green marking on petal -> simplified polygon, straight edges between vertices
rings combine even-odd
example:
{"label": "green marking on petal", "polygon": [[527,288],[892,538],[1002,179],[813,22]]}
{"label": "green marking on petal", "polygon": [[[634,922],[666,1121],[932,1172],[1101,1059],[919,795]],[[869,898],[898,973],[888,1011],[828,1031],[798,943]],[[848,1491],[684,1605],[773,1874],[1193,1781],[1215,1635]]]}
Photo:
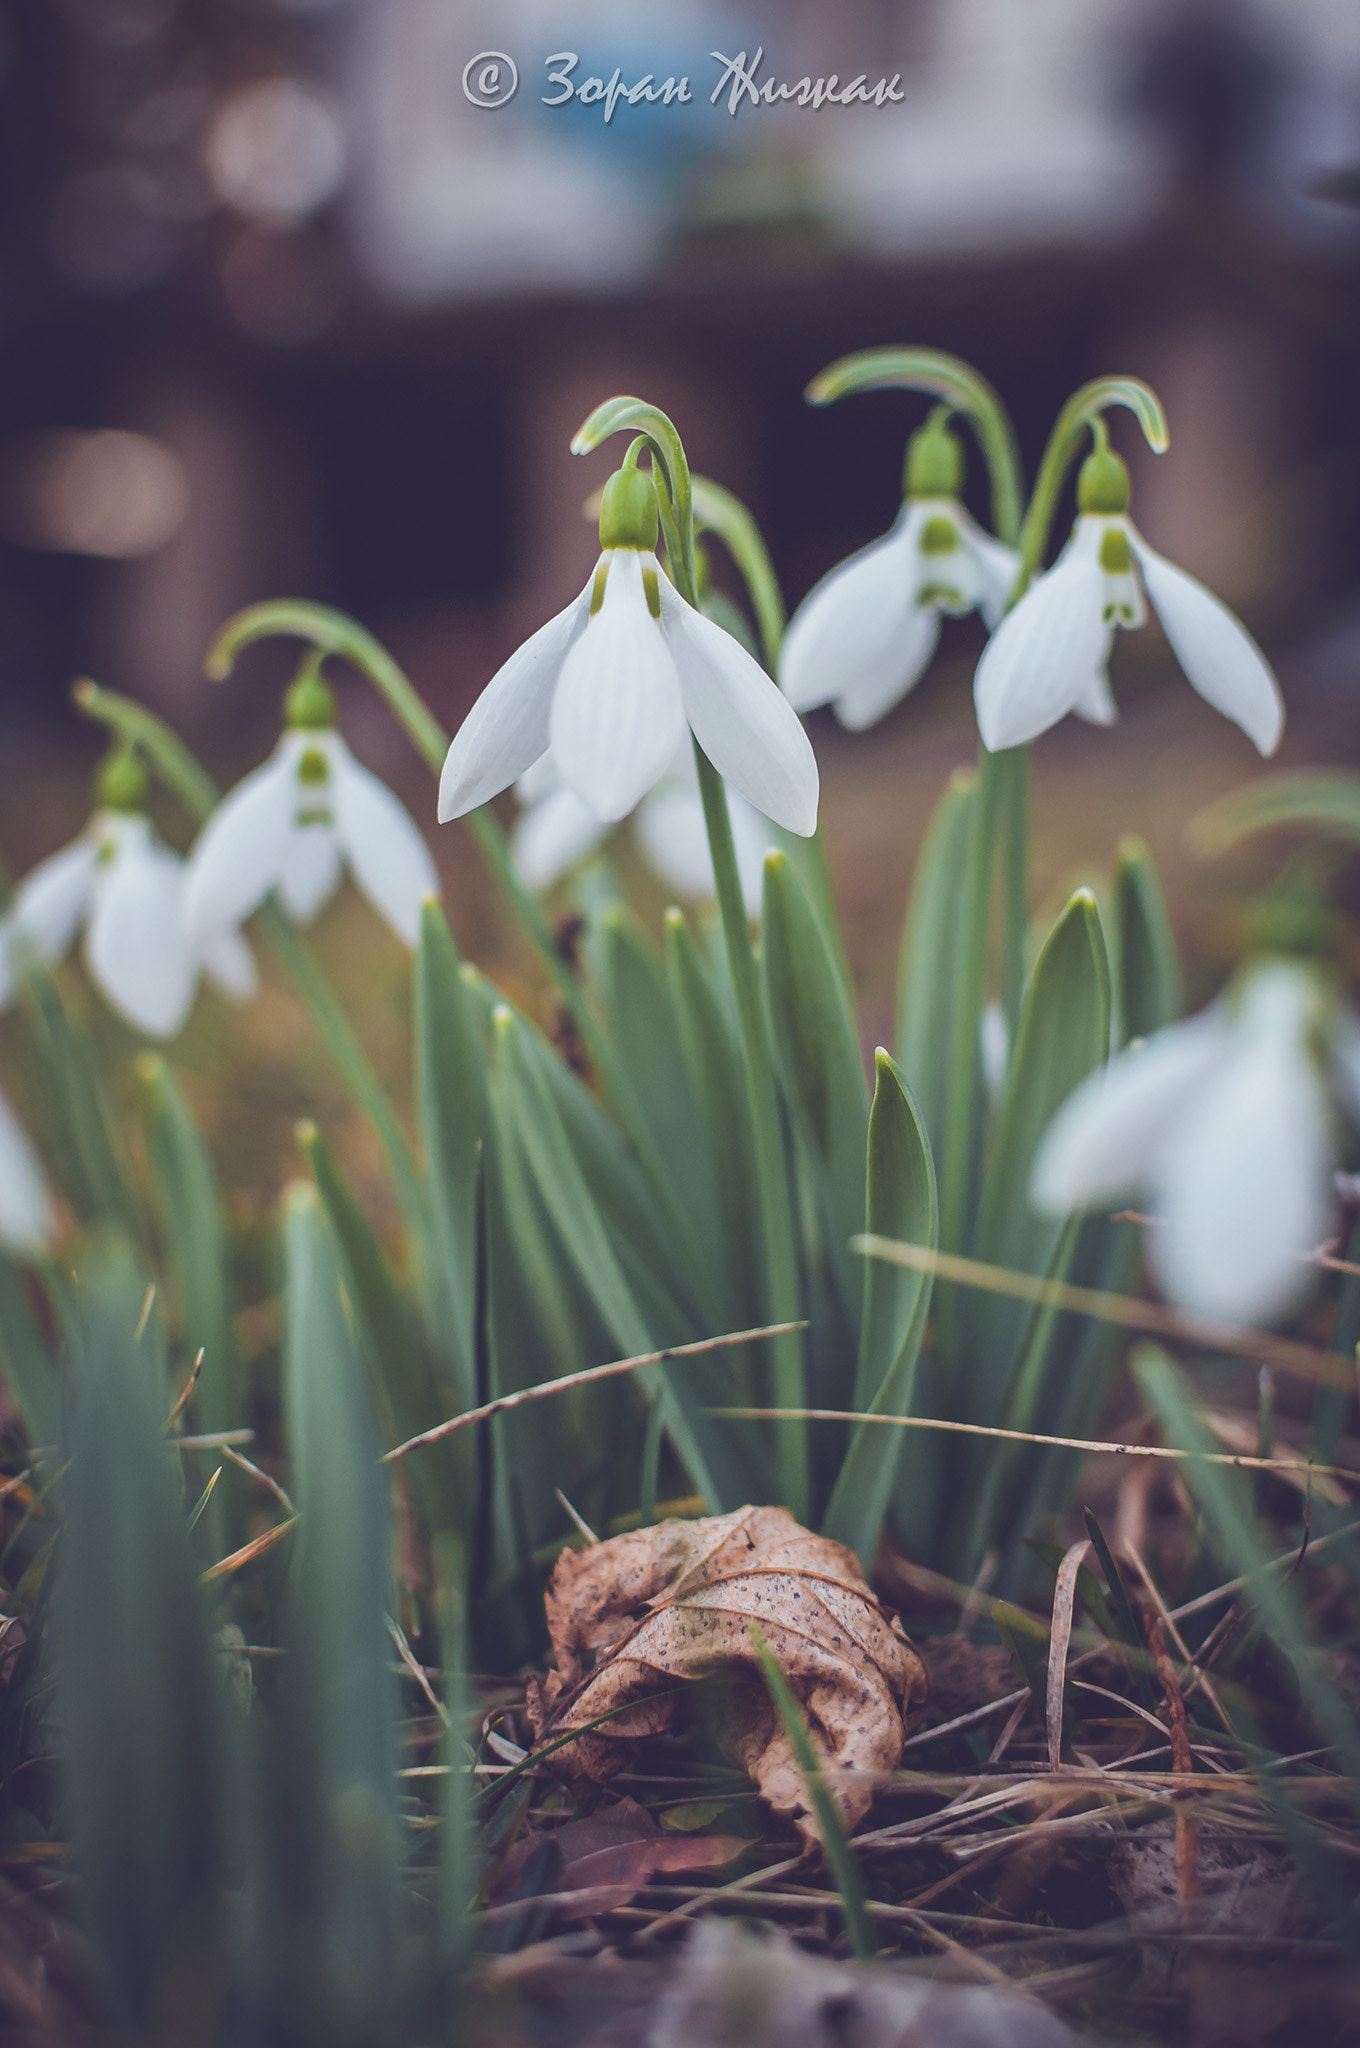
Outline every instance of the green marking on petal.
{"label": "green marking on petal", "polygon": [[956,586],[938,582],[924,584],[919,590],[916,601],[919,608],[935,608],[955,615],[972,609],[972,600],[967,598]]}
{"label": "green marking on petal", "polygon": [[589,613],[590,618],[596,616],[602,607],[610,562],[610,554],[606,553],[601,559],[596,571],[592,591]]}
{"label": "green marking on petal", "polygon": [[327,806],[311,806],[297,810],[294,821],[298,827],[317,826],[332,826],[334,822],[332,813]]}
{"label": "green marking on petal", "polygon": [[1099,554],[1099,564],[1102,570],[1110,574],[1127,574],[1131,567],[1131,554],[1126,533],[1121,526],[1109,525],[1102,536]]}
{"label": "green marking on petal", "polygon": [[323,786],[330,782],[330,768],[326,755],[320,748],[309,747],[302,754],[297,765],[298,780],[304,785]]}
{"label": "green marking on petal", "polygon": [[643,586],[650,614],[656,620],[660,621],[661,613],[658,579],[658,571],[654,569],[644,569],[642,575]]}
{"label": "green marking on petal", "polygon": [[918,544],[921,554],[927,556],[941,556],[955,553],[961,545],[959,531],[953,521],[944,515],[934,515],[927,520],[922,530]]}

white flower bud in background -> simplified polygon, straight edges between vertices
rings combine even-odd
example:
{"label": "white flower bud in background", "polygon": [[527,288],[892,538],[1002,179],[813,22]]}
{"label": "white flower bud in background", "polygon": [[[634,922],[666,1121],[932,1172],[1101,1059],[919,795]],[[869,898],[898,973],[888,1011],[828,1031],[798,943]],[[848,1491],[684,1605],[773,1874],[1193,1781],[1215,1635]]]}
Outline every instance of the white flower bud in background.
{"label": "white flower bud in background", "polygon": [[6,1098],[0,1093],[0,1246],[20,1258],[46,1250],[53,1234],[54,1217],[52,1200],[40,1161],[28,1135]]}

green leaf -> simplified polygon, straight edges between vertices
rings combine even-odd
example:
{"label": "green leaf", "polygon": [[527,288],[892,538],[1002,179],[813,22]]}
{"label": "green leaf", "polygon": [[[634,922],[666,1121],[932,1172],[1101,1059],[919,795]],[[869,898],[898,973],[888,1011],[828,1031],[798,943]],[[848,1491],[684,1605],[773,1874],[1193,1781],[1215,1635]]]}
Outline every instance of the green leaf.
{"label": "green leaf", "polygon": [[[938,1203],[929,1142],[908,1088],[891,1058],[881,1048],[876,1055],[876,1088],[868,1128],[866,1224],[869,1233],[935,1249],[938,1239]],[[930,1275],[869,1257],[864,1260],[864,1300],[853,1406],[874,1414],[912,1414],[915,1375],[931,1297]],[[904,1431],[861,1422],[851,1440],[823,1525],[824,1533],[854,1549],[870,1570],[900,1459]]]}
{"label": "green leaf", "polygon": [[[311,1124],[302,1126],[301,1140],[340,1259],[346,1290],[361,1334],[390,1447],[434,1427],[458,1410],[448,1392],[441,1388],[410,1303],[391,1272],[376,1237],[326,1141]],[[410,1460],[409,1472],[424,1511],[434,1528],[468,1531],[474,1514],[473,1447],[459,1435],[425,1447]]]}
{"label": "green leaf", "polygon": [[475,1404],[476,1257],[479,1150],[487,1119],[484,1056],[452,931],[439,904],[430,901],[423,908],[415,977],[415,1055],[417,1112],[429,1186],[435,1270],[426,1289],[435,1305],[432,1334],[452,1373],[462,1407]]}
{"label": "green leaf", "polygon": [[763,1245],[756,1219],[757,1198],[749,1107],[742,1058],[733,1020],[714,973],[679,909],[666,916],[665,953],[667,979],[688,1074],[697,1098],[716,1175],[721,1265],[729,1319],[735,1327],[754,1326],[764,1320]]}
{"label": "green leaf", "polygon": [[943,1135],[968,865],[976,800],[976,777],[972,771],[957,770],[951,778],[935,812],[915,872],[899,963],[896,1059],[925,1120],[933,1145],[938,1145]]}
{"label": "green leaf", "polygon": [[43,1073],[43,1097],[55,1122],[59,1156],[66,1163],[71,1181],[69,1192],[82,1222],[113,1226],[138,1243],[142,1227],[113,1120],[85,1034],[68,1019],[55,982],[45,967],[30,960],[25,966],[25,984],[32,1041]]}
{"label": "green leaf", "polygon": [[392,2038],[398,1833],[394,1778],[396,1695],[390,1671],[389,1498],[361,1358],[343,1301],[339,1266],[314,1188],[298,1184],[285,1195],[284,1395],[295,1492],[300,1514],[264,1818],[268,1857],[253,1934],[252,1979],[268,2037],[356,2048]]}
{"label": "green leaf", "polygon": [[0,1250],[0,1372],[20,1414],[30,1445],[37,1447],[55,1447],[61,1433],[61,1387],[57,1359],[39,1327],[28,1291],[38,1280],[10,1256]]}
{"label": "green leaf", "polygon": [[[1026,992],[994,1141],[984,1174],[975,1257],[1020,1272],[1040,1274],[1050,1267],[1064,1225],[1030,1205],[1029,1186],[1036,1151],[1050,1121],[1081,1079],[1106,1058],[1109,1044],[1110,990],[1105,947],[1094,899],[1088,890],[1078,890],[1060,915],[1038,958]],[[959,1357],[975,1355],[980,1369],[969,1373],[967,1412],[972,1419],[994,1420],[1000,1391],[1009,1381],[1019,1342],[1034,1312],[1019,1303],[999,1299],[971,1303],[962,1317]]]}
{"label": "green leaf", "polygon": [[865,1153],[868,1125],[868,1099],[855,1019],[819,920],[785,853],[771,852],[765,860],[760,964],[778,1071],[785,1092],[821,1166],[832,1225],[832,1251],[850,1297],[848,1239],[864,1228]]}
{"label": "green leaf", "polygon": [[684,1248],[687,1264],[703,1286],[705,1310],[718,1317],[726,1306],[713,1283],[720,1270],[715,1176],[699,1099],[684,1058],[684,1048],[662,965],[633,914],[622,904],[610,902],[588,920],[585,956],[617,1051],[628,1100],[616,1106],[626,1127],[646,1126],[653,1150],[666,1169],[662,1184],[655,1189],[669,1227]]}
{"label": "green leaf", "polygon": [[84,1917],[102,1953],[124,2020],[148,2039],[193,1981],[203,2037],[216,2033],[214,2006],[223,1989],[221,1887],[226,1877],[225,1818],[234,1795],[219,1692],[170,1452],[163,1439],[164,1386],[157,1345],[136,1339],[142,1280],[127,1252],[111,1248],[82,1272],[83,1343],[67,1470],[60,1490],[65,1512],[58,1581],[58,1701],[72,1843]]}
{"label": "green leaf", "polygon": [[1188,835],[1197,851],[1219,854],[1256,832],[1281,826],[1306,825],[1346,843],[1360,842],[1360,776],[1317,769],[1271,775],[1248,784],[1209,805],[1192,819]]}
{"label": "green leaf", "polygon": [[1162,890],[1147,847],[1137,839],[1124,839],[1118,848],[1110,908],[1110,961],[1115,1045],[1122,1045],[1135,1038],[1144,1037],[1179,1018],[1184,998],[1179,961]]}
{"label": "green leaf", "polygon": [[191,1358],[202,1348],[203,1363],[192,1401],[199,1430],[213,1432],[236,1428],[244,1418],[246,1405],[239,1358],[231,1324],[227,1250],[218,1183],[212,1161],[175,1076],[162,1057],[144,1053],[137,1063],[147,1160],[182,1333]]}

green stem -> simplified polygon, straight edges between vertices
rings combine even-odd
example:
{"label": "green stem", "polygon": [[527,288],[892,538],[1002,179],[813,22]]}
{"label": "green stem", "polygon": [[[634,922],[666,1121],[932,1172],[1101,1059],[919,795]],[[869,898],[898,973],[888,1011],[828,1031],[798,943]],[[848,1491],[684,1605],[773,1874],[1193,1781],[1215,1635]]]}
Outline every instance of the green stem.
{"label": "green stem", "polygon": [[[723,781],[696,741],[694,746],[727,959],[737,1007],[753,1133],[769,1318],[772,1323],[797,1320],[801,1306],[790,1189],[772,1055],[761,999],[750,925],[738,872]],[[645,434],[650,442],[662,521],[674,579],[681,596],[698,609],[692,485],[681,439],[667,415],[637,399],[619,398],[596,409],[573,438],[573,452],[587,453],[618,431]],[[788,1419],[777,1425],[782,1499],[797,1520],[806,1521],[810,1506],[807,1426],[801,1419]],[[800,1330],[771,1340],[777,1405],[797,1409],[806,1406],[803,1338]]]}
{"label": "green stem", "polygon": [[[998,833],[1011,757],[1021,749],[994,754],[979,743],[977,793],[965,891],[959,965],[946,1092],[940,1183],[940,1249],[956,1253],[967,1250],[966,1228],[978,1130],[979,1102],[980,1021],[986,983],[993,871]],[[946,1298],[946,1290],[937,1289],[937,1303]]]}

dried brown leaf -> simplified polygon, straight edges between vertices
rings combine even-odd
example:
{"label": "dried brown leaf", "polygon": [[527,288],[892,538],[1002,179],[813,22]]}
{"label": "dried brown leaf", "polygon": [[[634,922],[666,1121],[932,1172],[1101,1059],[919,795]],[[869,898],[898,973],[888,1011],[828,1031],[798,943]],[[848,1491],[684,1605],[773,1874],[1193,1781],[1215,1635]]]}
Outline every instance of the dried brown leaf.
{"label": "dried brown leaf", "polygon": [[[561,1857],[561,1875],[555,1889],[567,1894],[607,1887],[610,1905],[626,1905],[640,1888],[657,1877],[682,1873],[705,1873],[724,1867],[750,1845],[745,1837],[668,1833],[659,1829],[649,1811],[631,1799],[622,1800],[603,1812],[568,1822],[555,1829],[526,1835],[510,1850],[499,1873],[494,1896],[498,1900],[511,1894],[530,1856],[545,1839],[553,1842]],[[607,1910],[597,1901],[591,1910]]]}
{"label": "dried brown leaf", "polygon": [[894,1613],[875,1599],[851,1551],[801,1528],[782,1507],[744,1508],[726,1516],[662,1523],[559,1558],[545,1604],[557,1669],[530,1692],[529,1709],[540,1742],[608,1713],[617,1717],[557,1751],[550,1764],[570,1779],[601,1785],[623,1766],[635,1741],[679,1726],[685,1703],[673,1688],[718,1675],[726,1681],[715,1732],[725,1752],[744,1767],[775,1812],[793,1818],[810,1844],[817,1839],[801,1775],[761,1676],[749,1626],[758,1623],[799,1703],[833,1796],[850,1828],[863,1818],[879,1780],[899,1763],[908,1713],[925,1701],[926,1672]]}

